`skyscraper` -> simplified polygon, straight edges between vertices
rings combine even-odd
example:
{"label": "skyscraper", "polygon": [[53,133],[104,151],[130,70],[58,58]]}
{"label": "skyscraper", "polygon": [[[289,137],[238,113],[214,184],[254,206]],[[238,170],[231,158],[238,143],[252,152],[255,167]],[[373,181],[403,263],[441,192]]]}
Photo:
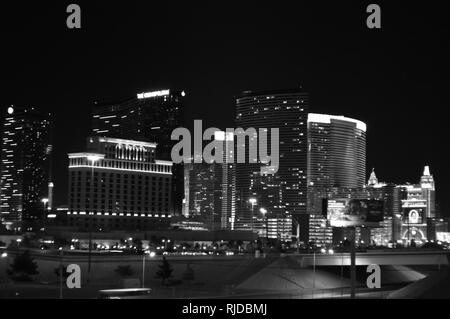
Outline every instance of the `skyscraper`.
{"label": "skyscraper", "polygon": [[[307,155],[307,119],[308,95],[302,88],[296,89],[261,91],[248,91],[241,94],[236,100],[236,126],[245,130],[250,128],[263,129],[279,128],[279,165],[278,170],[274,175],[270,169],[260,171],[263,164],[259,163],[253,164],[236,164],[236,228],[245,229],[251,229],[255,227],[254,221],[260,219],[261,209],[267,212],[267,217],[271,219],[276,218],[285,219],[291,215],[296,224],[306,213],[307,186],[306,181]],[[255,229],[261,234],[265,233],[265,229]],[[246,146],[247,160],[249,152]],[[258,228],[262,225],[255,225]]]}
{"label": "skyscraper", "polygon": [[233,159],[234,153],[234,134],[219,131],[215,133],[215,140],[220,143],[223,143],[223,163],[197,163],[185,164],[185,179],[186,183],[185,187],[186,193],[185,198],[187,199],[185,217],[193,217],[204,222],[209,230],[234,230],[235,208],[235,179]]}
{"label": "skyscraper", "polygon": [[0,197],[1,209],[1,221],[9,229],[36,230],[41,224],[45,215],[45,209],[42,200],[49,197],[50,173],[50,159],[52,148],[50,138],[51,123],[49,114],[40,112],[33,108],[20,108],[12,106],[8,108],[2,130],[1,175],[1,193]]}
{"label": "skyscraper", "polygon": [[366,124],[361,121],[341,116],[315,114],[311,113],[308,117],[308,186],[323,188],[333,187],[356,188],[364,186],[366,177],[366,134],[367,128]]}
{"label": "skyscraper", "polygon": [[308,201],[307,210],[310,217],[310,237],[326,243],[331,243],[330,235],[331,230],[326,224],[322,209],[323,199],[332,197],[336,191],[353,194],[353,190],[365,187],[366,169],[366,124],[358,120],[341,116],[310,113],[308,117],[308,158],[307,163],[308,181]]}
{"label": "skyscraper", "polygon": [[[167,90],[164,90],[140,93],[135,97],[116,103],[101,103],[95,102],[93,109],[92,128],[92,134],[98,136],[144,141],[158,144],[156,151],[161,160],[171,160],[171,150],[174,144],[171,138],[172,131],[177,128],[183,126],[183,98],[186,96],[184,91]],[[182,204],[182,200],[184,195],[183,188],[183,169],[181,165],[174,165],[173,170],[173,183],[172,187],[173,211],[177,214],[181,214]]]}

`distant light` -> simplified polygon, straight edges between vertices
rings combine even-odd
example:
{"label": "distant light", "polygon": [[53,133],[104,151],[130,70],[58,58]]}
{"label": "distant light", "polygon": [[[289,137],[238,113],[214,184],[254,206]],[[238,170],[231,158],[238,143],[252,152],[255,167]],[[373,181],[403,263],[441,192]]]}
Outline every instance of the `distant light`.
{"label": "distant light", "polygon": [[9,107],[8,110],[8,114],[10,114],[10,115],[14,113],[14,108],[13,107]]}
{"label": "distant light", "polygon": [[156,91],[143,93],[137,94],[137,98],[140,99],[144,99],[148,98],[157,97],[166,96],[170,94],[170,90],[159,90],[161,91]]}
{"label": "distant light", "polygon": [[101,158],[102,160],[102,157],[97,155],[89,155],[87,158],[88,160],[92,162],[96,162],[100,160]]}

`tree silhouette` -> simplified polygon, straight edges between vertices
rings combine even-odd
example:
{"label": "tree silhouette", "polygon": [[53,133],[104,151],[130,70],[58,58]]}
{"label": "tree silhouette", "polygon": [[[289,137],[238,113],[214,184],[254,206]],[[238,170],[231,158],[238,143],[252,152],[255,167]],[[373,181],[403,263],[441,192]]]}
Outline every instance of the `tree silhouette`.
{"label": "tree silhouette", "polygon": [[26,251],[22,254],[20,254],[15,257],[13,263],[10,267],[7,272],[10,277],[14,280],[19,281],[30,281],[32,280],[31,276],[39,274],[37,270],[38,267],[37,264],[31,256],[29,251]]}
{"label": "tree silhouette", "polygon": [[156,274],[156,278],[160,278],[162,281],[162,285],[164,285],[168,279],[172,276],[173,269],[165,257],[163,257],[162,264],[158,266],[159,268],[159,269]]}
{"label": "tree silhouette", "polygon": [[187,263],[187,267],[183,275],[183,280],[187,281],[189,285],[195,278],[195,276],[194,271],[189,263],[188,265]]}

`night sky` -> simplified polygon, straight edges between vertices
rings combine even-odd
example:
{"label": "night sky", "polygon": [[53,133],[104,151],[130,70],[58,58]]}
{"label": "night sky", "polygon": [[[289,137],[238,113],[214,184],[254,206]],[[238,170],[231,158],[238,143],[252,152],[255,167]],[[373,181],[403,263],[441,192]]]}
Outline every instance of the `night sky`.
{"label": "night sky", "polygon": [[[54,159],[57,204],[65,204],[67,188],[67,152],[83,151],[90,126],[91,107],[94,100],[117,100],[135,96],[137,92],[168,88],[186,89],[186,119],[189,127],[194,119],[203,119],[205,126],[234,127],[234,97],[243,90],[303,87],[311,94],[310,111],[349,116],[365,121],[368,125],[368,173],[374,166],[381,181],[400,183],[419,181],[424,165],[430,165],[436,181],[439,202],[443,212],[450,216],[449,184],[450,172],[446,152],[449,125],[445,114],[449,104],[449,20],[443,7],[399,1],[392,3],[356,1],[295,1],[289,2],[233,1],[181,1],[158,4],[154,1],[37,1],[9,6],[2,4],[0,11],[1,105],[35,106],[53,113],[55,130]],[[82,30],[69,30],[66,26],[66,6],[71,3],[79,3],[82,11]],[[369,30],[366,25],[366,6],[373,2],[382,7],[382,30]]]}

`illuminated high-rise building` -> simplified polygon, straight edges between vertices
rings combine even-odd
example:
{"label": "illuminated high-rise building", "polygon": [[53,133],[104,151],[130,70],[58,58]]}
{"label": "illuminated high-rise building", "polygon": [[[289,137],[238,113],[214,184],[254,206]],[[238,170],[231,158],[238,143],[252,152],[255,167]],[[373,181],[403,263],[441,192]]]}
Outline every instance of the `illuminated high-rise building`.
{"label": "illuminated high-rise building", "polygon": [[1,211],[1,221],[8,229],[17,230],[35,230],[41,226],[46,214],[43,199],[48,199],[49,195],[50,176],[50,158],[52,149],[50,139],[51,123],[49,114],[41,112],[33,108],[21,108],[12,106],[7,109],[2,130],[1,175],[1,191],[0,195]]}
{"label": "illuminated high-rise building", "polygon": [[[97,136],[117,138],[133,140],[145,141],[158,144],[156,151],[160,159],[167,160],[171,160],[171,151],[175,142],[171,140],[171,135],[173,130],[183,126],[183,100],[185,96],[185,91],[168,90],[155,91],[136,94],[136,97],[115,103],[103,103],[95,102],[93,109],[92,128],[92,134]],[[182,165],[174,165],[173,170],[173,183],[172,188],[173,210],[175,214],[181,214],[182,202],[184,196],[183,169]]]}
{"label": "illuminated high-rise building", "polygon": [[366,124],[361,121],[341,116],[326,115],[320,114],[309,114],[308,119],[308,186],[323,188],[337,187],[350,188],[356,188],[365,186],[366,172],[366,134],[367,128]]}
{"label": "illuminated high-rise building", "polygon": [[308,117],[308,162],[307,166],[308,178],[308,201],[307,210],[310,217],[310,240],[317,241],[330,244],[332,239],[330,235],[331,231],[324,218],[322,204],[324,198],[331,198],[338,188],[340,192],[347,190],[353,194],[355,189],[365,187],[366,169],[366,124],[358,120],[342,116],[310,113]]}
{"label": "illuminated high-rise building", "polygon": [[234,135],[226,132],[218,131],[215,135],[215,140],[223,145],[222,163],[195,163],[185,164],[185,192],[186,204],[184,216],[204,222],[209,230],[234,230],[235,210],[235,179],[233,159],[234,153]]}
{"label": "illuminated high-rise building", "polygon": [[156,144],[148,142],[100,137],[90,137],[88,141],[86,152],[69,154],[69,206],[66,219],[69,226],[77,228],[83,231],[92,229],[141,231],[168,227],[172,216],[170,204],[172,176],[172,162],[157,159]]}
{"label": "illuminated high-rise building", "polygon": [[407,192],[407,198],[402,200],[403,218],[401,233],[401,239],[409,243],[413,240],[414,241],[419,244],[426,240],[434,240],[436,236],[435,230],[433,226],[436,220],[435,182],[433,176],[431,175],[429,166],[426,166],[419,184],[408,184],[403,186]]}
{"label": "illuminated high-rise building", "polygon": [[[275,219],[286,220],[292,218],[294,224],[299,223],[305,227],[305,222],[301,218],[306,216],[307,187],[306,180],[307,158],[307,113],[309,96],[302,88],[296,89],[261,91],[247,91],[236,98],[236,127],[246,130],[252,128],[257,129],[267,129],[269,134],[272,128],[279,128],[279,166],[277,171],[259,162],[252,164],[248,163],[249,155],[248,147],[245,148],[247,164],[236,164],[236,228],[257,231],[261,236],[267,233],[263,223],[257,222],[264,219],[259,211],[267,211],[266,216],[273,223]],[[248,140],[255,140],[255,136],[250,136]],[[267,149],[271,149],[269,137]]]}

